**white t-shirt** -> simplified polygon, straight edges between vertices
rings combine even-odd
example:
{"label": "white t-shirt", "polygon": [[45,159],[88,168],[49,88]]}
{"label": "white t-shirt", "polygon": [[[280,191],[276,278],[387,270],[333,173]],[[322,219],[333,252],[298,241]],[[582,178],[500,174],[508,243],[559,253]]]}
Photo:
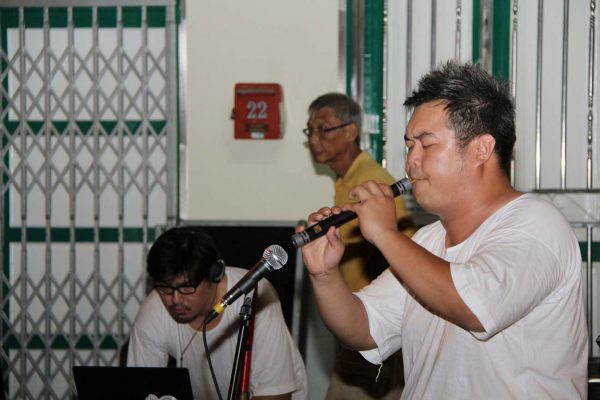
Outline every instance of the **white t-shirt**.
{"label": "white t-shirt", "polygon": [[[146,298],[137,314],[131,334],[128,355],[128,366],[166,366],[169,354],[175,358],[178,365],[189,369],[194,397],[203,400],[218,399],[205,354],[201,330],[192,338],[195,330],[187,324],[180,324],[173,320],[164,306],[157,292],[153,290]],[[285,323],[277,294],[267,280],[261,280],[258,285],[258,295],[254,328],[250,384],[250,396],[266,396],[293,392],[292,399],[307,399],[306,374],[304,364]],[[245,296],[241,297],[226,308],[218,325],[206,333],[211,359],[223,399],[227,397],[240,323],[239,313]],[[247,273],[245,269],[226,267],[228,290]],[[188,348],[184,351],[191,339],[192,341]]]}
{"label": "white t-shirt", "polygon": [[451,248],[444,248],[445,230],[439,221],[425,227],[415,234],[413,240],[435,254],[450,262],[452,278],[460,296],[483,325],[485,332],[469,332],[432,314],[411,297],[388,269],[370,285],[357,294],[366,307],[371,334],[378,348],[361,353],[371,362],[379,363],[401,347],[403,351],[406,384],[402,398],[414,399],[587,399],[587,377],[588,339],[581,286],[581,255],[576,238],[568,222],[553,205],[533,194],[524,194],[506,205],[491,216],[464,242]]}

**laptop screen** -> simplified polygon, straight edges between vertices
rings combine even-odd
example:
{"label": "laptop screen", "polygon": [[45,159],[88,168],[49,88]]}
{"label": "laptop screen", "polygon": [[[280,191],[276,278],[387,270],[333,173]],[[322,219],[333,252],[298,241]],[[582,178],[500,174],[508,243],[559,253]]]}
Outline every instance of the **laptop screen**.
{"label": "laptop screen", "polygon": [[79,400],[132,399],[133,400],[160,399],[164,396],[170,396],[163,399],[192,400],[193,398],[188,368],[131,367],[73,366],[73,373],[77,392]]}

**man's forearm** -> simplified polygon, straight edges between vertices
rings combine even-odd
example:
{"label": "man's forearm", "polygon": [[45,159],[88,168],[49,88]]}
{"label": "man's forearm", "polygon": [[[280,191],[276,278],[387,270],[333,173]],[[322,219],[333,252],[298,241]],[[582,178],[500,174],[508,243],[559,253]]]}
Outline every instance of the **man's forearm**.
{"label": "man's forearm", "polygon": [[369,333],[368,318],[363,304],[349,289],[343,279],[338,269],[324,276],[311,276],[311,280],[314,292],[315,300],[321,317],[328,328],[341,342],[350,347],[357,350],[373,349],[376,345]]}

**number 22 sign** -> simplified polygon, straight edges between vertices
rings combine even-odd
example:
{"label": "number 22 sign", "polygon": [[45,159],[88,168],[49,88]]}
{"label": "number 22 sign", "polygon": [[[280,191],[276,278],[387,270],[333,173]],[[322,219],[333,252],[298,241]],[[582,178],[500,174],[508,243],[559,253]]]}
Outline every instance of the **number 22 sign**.
{"label": "number 22 sign", "polygon": [[239,83],[235,85],[234,94],[234,108],[232,114],[234,121],[234,137],[237,139],[279,139],[283,136],[284,124],[283,92],[280,84],[270,83]]}

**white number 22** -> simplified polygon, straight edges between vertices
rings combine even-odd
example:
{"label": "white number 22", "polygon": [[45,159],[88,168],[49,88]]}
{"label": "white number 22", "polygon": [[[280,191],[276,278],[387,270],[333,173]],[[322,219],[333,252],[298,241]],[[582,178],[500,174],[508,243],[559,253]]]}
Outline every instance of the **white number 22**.
{"label": "white number 22", "polygon": [[267,119],[267,105],[265,101],[257,101],[259,102],[252,101],[247,102],[247,107],[249,110],[247,117],[249,119]]}

